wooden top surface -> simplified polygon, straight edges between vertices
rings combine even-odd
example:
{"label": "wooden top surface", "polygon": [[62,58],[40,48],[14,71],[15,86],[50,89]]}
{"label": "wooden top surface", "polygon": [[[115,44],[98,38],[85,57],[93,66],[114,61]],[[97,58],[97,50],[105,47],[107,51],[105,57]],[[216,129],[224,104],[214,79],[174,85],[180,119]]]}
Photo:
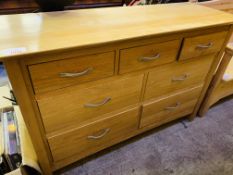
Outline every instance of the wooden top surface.
{"label": "wooden top surface", "polygon": [[145,36],[149,36],[173,32],[183,31],[187,30],[233,23],[233,15],[205,7],[189,3],[146,6],[122,7],[104,8],[67,11],[44,13],[37,13],[14,15],[6,15],[0,16],[0,60],[2,59],[11,57],[15,55],[22,55],[40,52],[45,52],[55,50],[93,45],[118,41],[134,38],[139,38]]}

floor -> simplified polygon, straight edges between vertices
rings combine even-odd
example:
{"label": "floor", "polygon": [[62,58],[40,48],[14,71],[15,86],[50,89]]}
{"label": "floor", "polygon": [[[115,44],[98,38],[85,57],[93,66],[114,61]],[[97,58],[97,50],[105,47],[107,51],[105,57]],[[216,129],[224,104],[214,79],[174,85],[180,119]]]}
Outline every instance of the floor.
{"label": "floor", "polygon": [[233,98],[231,98],[213,107],[204,118],[197,118],[192,122],[185,121],[187,128],[179,121],[163,128],[158,129],[129,140],[77,163],[56,174],[65,175],[233,175]]}

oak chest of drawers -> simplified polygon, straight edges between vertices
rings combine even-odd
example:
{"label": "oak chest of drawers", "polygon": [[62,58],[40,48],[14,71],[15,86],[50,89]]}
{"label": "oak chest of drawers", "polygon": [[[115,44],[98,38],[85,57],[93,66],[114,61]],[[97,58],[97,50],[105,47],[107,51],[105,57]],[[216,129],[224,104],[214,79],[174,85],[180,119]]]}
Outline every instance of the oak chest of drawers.
{"label": "oak chest of drawers", "polygon": [[7,25],[0,27],[0,32],[6,35],[1,35],[0,58],[5,64],[14,91],[28,128],[44,174],[50,174],[54,171],[80,159],[148,130],[187,115],[191,120],[197,113],[215,70],[221,58],[221,55],[232,30],[233,17],[225,13],[199,6],[188,4],[180,4],[178,5],[163,5],[143,7],[97,9],[86,10],[4,16],[0,16],[0,21]]}

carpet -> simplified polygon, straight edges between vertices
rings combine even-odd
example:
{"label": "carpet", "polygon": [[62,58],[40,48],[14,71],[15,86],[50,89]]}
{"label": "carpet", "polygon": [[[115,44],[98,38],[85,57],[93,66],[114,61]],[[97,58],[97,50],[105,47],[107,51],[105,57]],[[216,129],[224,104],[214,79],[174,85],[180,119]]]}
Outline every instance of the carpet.
{"label": "carpet", "polygon": [[179,121],[158,129],[148,132],[147,133],[124,142],[76,163],[56,173],[60,175],[233,175],[233,98],[231,98],[211,108],[204,118],[197,118],[192,122],[185,121],[187,128]]}

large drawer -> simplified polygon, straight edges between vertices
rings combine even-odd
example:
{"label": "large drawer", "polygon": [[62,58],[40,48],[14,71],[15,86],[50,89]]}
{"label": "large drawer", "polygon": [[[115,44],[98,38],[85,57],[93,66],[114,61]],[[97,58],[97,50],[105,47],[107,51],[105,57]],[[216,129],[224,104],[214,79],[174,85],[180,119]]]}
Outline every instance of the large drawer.
{"label": "large drawer", "polygon": [[192,88],[176,94],[173,94],[167,97],[150,102],[144,104],[143,107],[140,125],[141,128],[147,126],[151,125],[158,126],[173,120],[184,116],[192,113],[200,94],[202,89],[202,86],[197,86],[199,87]]}
{"label": "large drawer", "polygon": [[209,54],[216,52],[219,52],[224,42],[225,38],[227,34],[227,31],[222,31],[224,32],[213,33],[211,34],[198,36],[186,38],[184,40],[183,46],[179,59],[182,60]]}
{"label": "large drawer", "polygon": [[142,82],[144,74],[130,76],[109,78],[108,80],[104,81],[93,82],[81,87],[80,86],[76,86],[53,92],[50,93],[37,98],[38,105],[40,110],[45,129],[47,133],[64,129],[67,129],[88,123],[98,119],[103,115],[122,108],[138,103],[140,99],[141,90],[142,86]]}
{"label": "large drawer", "polygon": [[137,130],[139,117],[139,108],[134,108],[110,117],[73,130],[68,132],[64,133],[48,138],[48,140],[54,161],[58,161],[65,158],[76,155],[77,160],[114,144],[119,142],[128,137]]}
{"label": "large drawer", "polygon": [[145,93],[144,98],[146,100],[153,98],[156,98],[160,96],[166,95],[173,92],[184,89],[188,87],[192,87],[199,84],[203,83],[211,65],[214,58],[214,55],[207,55],[209,56],[204,56],[196,59],[188,60],[180,62],[177,62],[159,67],[156,68],[150,71],[149,74]]}
{"label": "large drawer", "polygon": [[39,93],[49,91],[66,87],[77,84],[99,79],[113,75],[114,69],[114,64],[115,52],[108,52],[104,53],[83,56],[67,59],[55,61],[32,65],[29,66],[29,70],[31,77],[35,93]]}
{"label": "large drawer", "polygon": [[141,46],[134,47],[132,48],[122,49],[120,52],[120,64],[119,73],[121,74],[150,67],[167,63],[175,61],[177,56],[181,41],[179,40],[172,40],[174,41],[170,41],[161,43],[152,44]]}

